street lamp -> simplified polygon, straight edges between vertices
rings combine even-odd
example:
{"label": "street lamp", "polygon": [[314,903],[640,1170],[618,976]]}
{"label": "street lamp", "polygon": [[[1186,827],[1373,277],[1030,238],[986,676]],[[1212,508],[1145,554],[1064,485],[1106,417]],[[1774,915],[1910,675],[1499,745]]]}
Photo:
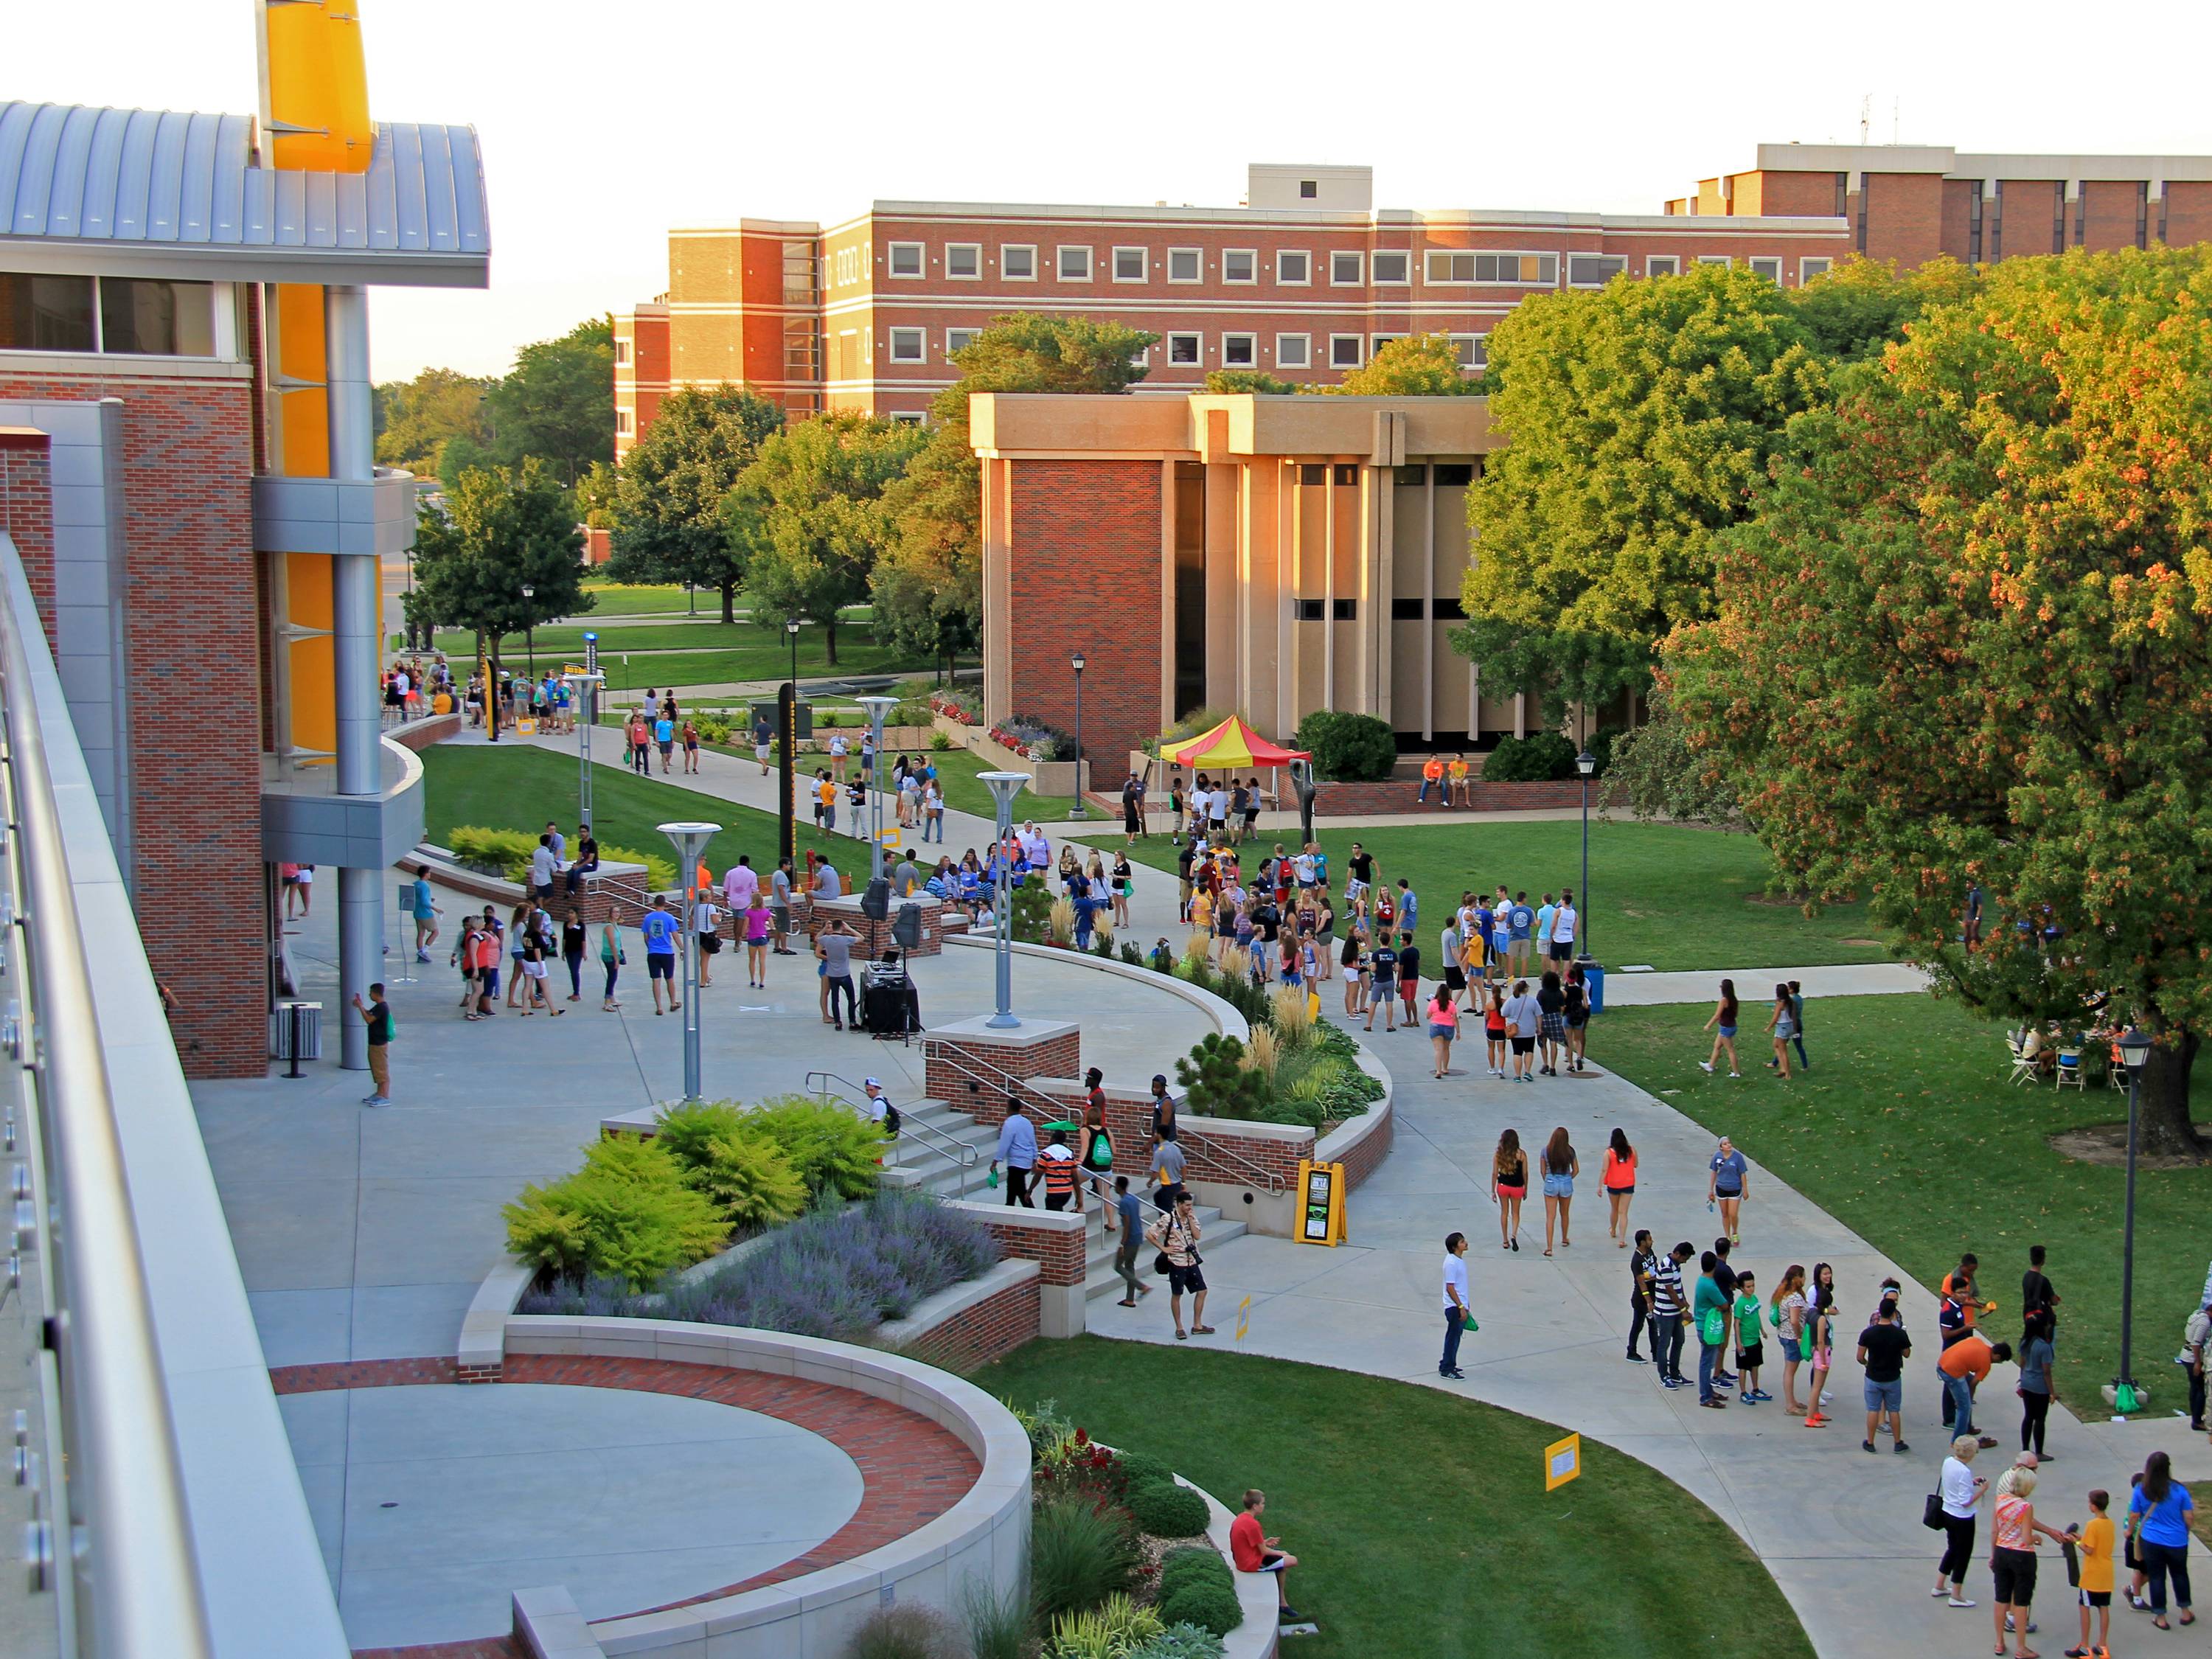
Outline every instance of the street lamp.
{"label": "street lamp", "polygon": [[2115,1044],[2128,1073],[2127,1169],[2124,1206],[2120,1370],[2113,1393],[2117,1396],[2121,1387],[2138,1395],[2131,1370],[2133,1242],[2135,1226],[2138,1135],[2138,1099],[2140,1074],[2152,1051],[2153,1038],[2131,1024]]}
{"label": "street lamp", "polygon": [[795,701],[796,692],[796,654],[801,624],[796,616],[787,619],[786,627],[790,649],[790,671],[789,678],[793,689]]}
{"label": "street lamp", "polygon": [[[534,684],[534,615],[529,617],[526,623],[527,670]],[[526,610],[528,611],[528,602],[533,599],[535,592],[534,585],[526,583],[522,585],[520,591],[526,602]]]}
{"label": "street lamp", "polygon": [[1018,1028],[1021,1024],[1011,1009],[1011,862],[1006,848],[1011,832],[1013,802],[1019,791],[1030,781],[1030,775],[1015,772],[994,771],[978,774],[979,779],[991,790],[995,807],[997,868],[994,907],[996,963],[996,1012],[985,1024],[994,1029]]}
{"label": "street lamp", "polygon": [[693,918],[698,894],[697,872],[701,855],[722,826],[714,823],[680,821],[662,823],[657,826],[673,845],[682,863],[683,909],[680,922],[684,971],[684,1104],[696,1104],[702,1099],[698,995],[698,957]]}
{"label": "street lamp", "polygon": [[883,830],[883,731],[887,713],[899,702],[897,698],[879,694],[862,696],[857,700],[866,712],[869,722],[872,769],[870,780],[871,800],[870,817],[872,846],[871,880],[883,876],[884,858]]}
{"label": "street lamp", "polygon": [[791,649],[791,676],[777,697],[780,738],[780,762],[778,777],[780,860],[791,860],[796,858],[795,803],[796,798],[796,754],[799,732],[796,650],[800,623],[796,617],[787,617],[785,626]]}
{"label": "street lamp", "polygon": [[1079,648],[1072,655],[1071,663],[1074,676],[1074,799],[1068,814],[1069,819],[1084,819],[1087,817],[1087,809],[1084,798],[1084,781],[1081,688],[1083,673],[1086,665],[1086,656]]}
{"label": "street lamp", "polygon": [[1581,918],[1580,949],[1582,957],[1589,957],[1591,902],[1589,889],[1589,828],[1588,794],[1589,782],[1595,771],[1597,758],[1585,746],[1576,758],[1575,763],[1581,781],[1582,838]]}
{"label": "street lamp", "polygon": [[[592,787],[591,751],[592,730],[597,717],[597,696],[605,677],[593,669],[582,672],[567,673],[562,678],[571,688],[579,718],[577,726],[580,742],[579,820],[584,830],[590,830],[592,822]],[[595,657],[596,634],[586,634],[586,647]]]}

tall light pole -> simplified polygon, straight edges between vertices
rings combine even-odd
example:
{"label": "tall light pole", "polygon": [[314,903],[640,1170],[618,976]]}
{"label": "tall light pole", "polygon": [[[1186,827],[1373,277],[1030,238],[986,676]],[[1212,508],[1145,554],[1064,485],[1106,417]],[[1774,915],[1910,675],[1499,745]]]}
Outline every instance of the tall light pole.
{"label": "tall light pole", "polygon": [[562,678],[571,688],[579,715],[578,726],[580,763],[579,800],[579,822],[587,831],[592,825],[592,783],[591,754],[591,738],[597,714],[597,695],[605,678],[588,664],[596,655],[596,634],[586,634],[587,666],[586,672],[565,674]]}
{"label": "tall light pole", "polygon": [[787,617],[785,626],[791,649],[791,674],[779,695],[779,725],[781,732],[779,777],[780,834],[780,860],[795,860],[795,795],[796,757],[799,728],[796,674],[796,646],[800,624],[795,617]]}
{"label": "tall light pole", "polygon": [[2124,1226],[2121,1345],[2120,1366],[2114,1393],[2123,1385],[2134,1392],[2131,1363],[2133,1243],[2135,1226],[2138,1139],[2138,1102],[2140,1074],[2153,1048],[2152,1037],[2131,1024],[2115,1044],[2128,1071],[2127,1158]]}
{"label": "tall light pole", "polygon": [[1589,825],[1588,797],[1589,783],[1597,764],[1594,754],[1585,746],[1577,757],[1575,762],[1581,782],[1582,838],[1581,915],[1580,952],[1583,957],[1590,957],[1591,903],[1589,888]]}
{"label": "tall light pole", "polygon": [[870,820],[872,845],[871,880],[883,876],[884,859],[883,839],[883,732],[887,713],[898,703],[899,699],[880,694],[861,696],[857,700],[868,714],[872,761]]}
{"label": "tall light pole", "polygon": [[[527,616],[526,625],[526,668],[532,680],[535,684],[534,665],[534,614]],[[526,603],[526,611],[529,613],[529,603],[534,597],[534,584],[524,583],[520,590]]]}
{"label": "tall light pole", "polygon": [[1070,819],[1087,818],[1087,809],[1084,798],[1084,780],[1081,691],[1083,673],[1086,665],[1086,655],[1079,648],[1072,655],[1071,665],[1074,676],[1074,752],[1075,766],[1074,799],[1068,814]]}
{"label": "tall light pole", "polygon": [[995,806],[997,874],[994,899],[994,933],[996,960],[996,1011],[986,1025],[999,1029],[1018,1028],[1021,1023],[1012,1013],[1011,1005],[1011,861],[1006,851],[1011,831],[1013,803],[1020,790],[1030,781],[1030,774],[994,771],[978,774],[980,780],[991,790]]}
{"label": "tall light pole", "polygon": [[697,872],[700,858],[721,826],[714,823],[680,821],[657,825],[674,846],[682,862],[683,909],[681,928],[684,1016],[684,1104],[696,1104],[702,1099],[697,951],[693,917],[698,893]]}

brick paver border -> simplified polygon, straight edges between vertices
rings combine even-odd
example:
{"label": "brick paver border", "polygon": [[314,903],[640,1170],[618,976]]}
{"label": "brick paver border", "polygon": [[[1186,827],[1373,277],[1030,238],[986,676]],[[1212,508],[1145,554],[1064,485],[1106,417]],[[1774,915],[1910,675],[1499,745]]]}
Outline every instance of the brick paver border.
{"label": "brick paver border", "polygon": [[[519,1383],[631,1389],[704,1400],[770,1416],[820,1435],[851,1457],[865,1480],[861,1504],[842,1528],[823,1543],[749,1579],[619,1616],[629,1617],[701,1603],[787,1581],[889,1545],[951,1510],[981,1474],[980,1461],[957,1437],[927,1418],[857,1391],[768,1373],[678,1363],[588,1356],[510,1355],[497,1386]],[[450,1357],[344,1362],[271,1368],[271,1384],[278,1395],[367,1388],[459,1382],[457,1363]],[[459,1642],[356,1650],[356,1659],[527,1659],[510,1637],[493,1637]]]}

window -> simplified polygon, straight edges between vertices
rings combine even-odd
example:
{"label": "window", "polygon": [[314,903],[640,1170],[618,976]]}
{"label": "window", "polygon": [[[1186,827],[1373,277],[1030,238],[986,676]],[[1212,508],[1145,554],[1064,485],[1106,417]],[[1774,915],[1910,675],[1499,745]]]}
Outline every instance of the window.
{"label": "window", "polygon": [[1679,275],[1681,258],[1678,255],[1648,256],[1645,264],[1645,273],[1648,277]]}
{"label": "window", "polygon": [[1060,246],[1056,251],[1057,260],[1056,271],[1059,281],[1087,283],[1092,280],[1092,249],[1089,246]]}
{"label": "window", "polygon": [[1317,180],[1310,179],[1301,179],[1299,186],[1299,196],[1302,200],[1317,200],[1318,191]]}
{"label": "window", "polygon": [[811,238],[784,241],[781,251],[783,304],[811,307],[818,296],[820,277],[820,259],[817,244]]}
{"label": "window", "polygon": [[924,245],[919,242],[890,242],[887,249],[889,275],[894,278],[908,279],[921,278],[924,274]]}
{"label": "window", "polygon": [[1435,468],[1435,482],[1438,487],[1466,487],[1473,483],[1474,468],[1472,463],[1438,463]]}
{"label": "window", "polygon": [[1379,352],[1384,346],[1405,337],[1391,334],[1376,334],[1371,337],[1371,349]]}
{"label": "window", "polygon": [[614,361],[618,365],[629,365],[631,362],[631,341],[618,338],[614,341]]}
{"label": "window", "polygon": [[948,356],[964,349],[974,343],[982,331],[979,327],[969,326],[965,327],[951,327],[946,330],[945,349]]}
{"label": "window", "polygon": [[1275,271],[1276,280],[1279,284],[1302,286],[1310,284],[1311,280],[1311,257],[1309,252],[1277,250]]}
{"label": "window", "polygon": [[1019,281],[1035,281],[1037,274],[1037,248],[1033,245],[1001,245],[1000,275],[1003,280]]}
{"label": "window", "polygon": [[1364,255],[1358,252],[1338,251],[1330,254],[1330,281],[1333,285],[1344,286],[1362,284]]}
{"label": "window", "polygon": [[1257,268],[1256,250],[1243,249],[1225,250],[1222,256],[1222,280],[1226,283],[1249,284],[1256,282]]}
{"label": "window", "polygon": [[1398,597],[1392,599],[1391,605],[1391,617],[1394,621],[1420,621],[1425,619],[1425,601],[1418,597]]}
{"label": "window", "polygon": [[1480,371],[1486,368],[1486,337],[1470,334],[1461,334],[1450,336],[1460,367],[1465,370]]}
{"label": "window", "polygon": [[926,361],[925,331],[918,327],[893,327],[889,331],[890,362],[901,363],[918,363]]}
{"label": "window", "polygon": [[1319,599],[1297,599],[1293,600],[1294,619],[1302,622],[1321,621],[1324,619],[1326,601]]}
{"label": "window", "polygon": [[1222,362],[1226,366],[1235,368],[1251,368],[1256,363],[1256,336],[1250,333],[1230,333],[1223,335]]}
{"label": "window", "polygon": [[1298,467],[1298,482],[1301,486],[1314,487],[1322,486],[1327,483],[1327,466],[1320,464],[1301,464]]}
{"label": "window", "polygon": [[100,350],[105,352],[170,356],[213,356],[213,284],[206,283],[105,277],[99,280],[100,307]]}
{"label": "window", "polygon": [[895,424],[920,427],[925,423],[925,415],[920,411],[892,411],[889,419]]}
{"label": "window", "polygon": [[1167,250],[1167,280],[1171,283],[1194,283],[1201,281],[1203,264],[1202,250],[1190,247],[1171,247]]}
{"label": "window", "polygon": [[1170,365],[1197,365],[1202,360],[1202,335],[1195,332],[1185,333],[1172,332],[1166,335],[1167,361]]}
{"label": "window", "polygon": [[1568,283],[1572,287],[1600,287],[1626,270],[1626,259],[1621,257],[1571,253],[1568,259]]}
{"label": "window", "polygon": [[1330,367],[1341,368],[1359,367],[1363,361],[1364,343],[1362,337],[1358,335],[1332,335],[1330,341]]}
{"label": "window", "polygon": [[1832,259],[1826,257],[1808,257],[1800,259],[1800,283],[1801,287],[1827,273],[1832,267]]}
{"label": "window", "polygon": [[1112,252],[1112,279],[1118,283],[1143,283],[1148,280],[1148,250],[1141,246],[1115,246]]}
{"label": "window", "polygon": [[1430,250],[1425,259],[1425,281],[1437,284],[1491,283],[1495,283],[1551,286],[1558,282],[1558,256],[1554,254],[1498,254],[1452,250]]}
{"label": "window", "polygon": [[631,410],[618,409],[616,412],[616,430],[618,434],[628,435],[634,431],[634,419]]}
{"label": "window", "polygon": [[1438,595],[1432,599],[1432,618],[1437,621],[1465,620],[1464,603],[1459,595],[1445,596]]}
{"label": "window", "polygon": [[1289,368],[1304,368],[1310,366],[1310,336],[1301,334],[1279,334],[1276,337],[1275,359],[1277,367]]}
{"label": "window", "polygon": [[1727,268],[1732,265],[1732,257],[1723,254],[1701,254],[1697,257],[1697,263],[1701,265],[1710,265]]}
{"label": "window", "polygon": [[1334,620],[1342,621],[1357,620],[1357,601],[1350,598],[1337,598],[1333,602],[1333,616]]}
{"label": "window", "polygon": [[1401,486],[1419,486],[1425,484],[1429,470],[1424,463],[1399,465],[1394,469],[1394,483]]}
{"label": "window", "polygon": [[1782,283],[1783,260],[1775,257],[1753,257],[1747,261],[1752,274],[1765,277],[1778,286]]}
{"label": "window", "polygon": [[948,277],[963,280],[980,280],[981,276],[981,244],[948,244],[945,249],[945,271]]}
{"label": "window", "polygon": [[1351,487],[1357,483],[1357,465],[1353,464],[1336,464],[1334,467],[1334,481],[1340,487]]}
{"label": "window", "polygon": [[1372,281],[1377,284],[1399,285],[1408,283],[1410,280],[1410,253],[1405,251],[1378,251],[1372,255]]}

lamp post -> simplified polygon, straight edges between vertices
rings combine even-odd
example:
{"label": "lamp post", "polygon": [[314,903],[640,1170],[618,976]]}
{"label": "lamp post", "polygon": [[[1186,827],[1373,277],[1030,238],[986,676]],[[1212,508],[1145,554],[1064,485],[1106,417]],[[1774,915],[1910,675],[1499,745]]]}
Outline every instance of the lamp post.
{"label": "lamp post", "polygon": [[2153,1045],[2151,1037],[2132,1024],[2116,1042],[2128,1074],[2127,1165],[2124,1224],[2121,1345],[2120,1369],[2115,1383],[2134,1389],[2131,1364],[2133,1240],[2135,1226],[2138,1135],[2138,1099],[2141,1069],[2147,1062]]}
{"label": "lamp post", "polygon": [[1588,787],[1596,764],[1595,755],[1585,746],[1577,757],[1575,763],[1581,781],[1582,848],[1580,953],[1584,957],[1589,957],[1591,902],[1589,889],[1589,834]]}
{"label": "lamp post", "polygon": [[660,823],[657,827],[671,841],[682,861],[683,910],[680,923],[684,1009],[684,1104],[696,1104],[702,1099],[698,995],[698,962],[693,915],[697,899],[697,872],[701,854],[722,826],[714,823],[682,821]]}
{"label": "lamp post", "polygon": [[[526,667],[532,680],[534,684],[534,616],[531,616],[526,622]],[[529,603],[534,597],[534,584],[524,583],[520,590],[526,603],[526,611],[529,611]]]}
{"label": "lamp post", "polygon": [[1012,1029],[1021,1025],[1011,1009],[1011,861],[1006,854],[1014,800],[1020,790],[1030,781],[1030,774],[994,771],[978,774],[980,780],[991,790],[995,807],[997,873],[994,899],[994,933],[996,960],[996,1011],[986,1024],[993,1029]]}
{"label": "lamp post", "polygon": [[1084,798],[1084,780],[1081,688],[1083,673],[1086,665],[1086,655],[1079,648],[1070,658],[1074,677],[1074,799],[1068,814],[1070,819],[1087,819],[1087,809]]}
{"label": "lamp post", "polygon": [[780,817],[780,860],[791,860],[797,857],[795,818],[797,746],[799,732],[798,696],[796,683],[796,644],[800,624],[795,617],[789,617],[785,626],[791,649],[791,674],[778,697],[779,748],[778,790]]}
{"label": "lamp post", "polygon": [[[591,750],[592,729],[597,716],[597,694],[605,678],[595,670],[587,669],[585,672],[563,674],[562,678],[571,688],[579,716],[577,726],[580,758],[579,821],[587,831],[592,825],[592,787]],[[586,634],[587,648],[595,655],[596,634]]]}
{"label": "lamp post", "polygon": [[798,642],[801,624],[796,617],[787,617],[785,626],[789,643],[790,655],[790,670],[789,679],[793,690],[794,700],[796,696],[796,657]]}
{"label": "lamp post", "polygon": [[883,839],[882,739],[885,717],[899,699],[881,694],[860,696],[858,700],[866,713],[869,723],[872,763],[870,781],[871,801],[870,817],[872,846],[871,880],[882,877],[884,861]]}

